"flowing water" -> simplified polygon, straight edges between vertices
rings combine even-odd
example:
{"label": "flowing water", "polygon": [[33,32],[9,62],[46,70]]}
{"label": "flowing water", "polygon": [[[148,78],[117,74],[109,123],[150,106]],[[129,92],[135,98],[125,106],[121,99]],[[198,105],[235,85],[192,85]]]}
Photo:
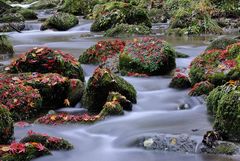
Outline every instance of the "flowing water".
{"label": "flowing water", "polygon": [[[112,117],[92,125],[67,125],[53,126],[33,125],[23,128],[15,127],[15,136],[17,140],[26,135],[27,130],[32,130],[37,132],[46,133],[50,135],[62,137],[70,141],[75,146],[74,150],[66,152],[53,152],[53,155],[37,159],[36,161],[130,161],[235,161],[240,160],[237,156],[208,155],[204,154],[190,154],[154,151],[147,151],[139,148],[135,148],[133,144],[139,136],[150,134],[189,134],[195,136],[199,143],[202,136],[207,130],[211,130],[211,123],[206,111],[206,106],[201,98],[187,96],[188,90],[180,90],[170,89],[168,85],[171,79],[168,75],[155,77],[141,78],[123,77],[128,81],[134,85],[138,93],[137,98],[138,102],[134,107],[132,112],[125,112],[125,116],[116,117]],[[91,21],[81,20],[79,25],[65,32],[48,31],[39,31],[40,23],[36,21],[31,21],[27,22],[27,30],[22,33],[12,32],[8,34],[13,43],[17,55],[35,46],[47,46],[55,49],[59,49],[71,53],[77,58],[83,51],[103,38],[98,35],[91,36],[90,31]],[[212,38],[212,36],[180,38],[159,36],[172,44],[178,51],[189,54],[190,58],[185,58],[177,59],[177,67],[186,67],[190,64],[191,60],[203,51],[206,47],[206,42]],[[96,66],[88,65],[83,65],[86,77],[89,78]],[[177,110],[181,104],[188,104],[192,108],[185,110]],[[80,111],[79,105],[78,107],[66,109],[74,112]]]}

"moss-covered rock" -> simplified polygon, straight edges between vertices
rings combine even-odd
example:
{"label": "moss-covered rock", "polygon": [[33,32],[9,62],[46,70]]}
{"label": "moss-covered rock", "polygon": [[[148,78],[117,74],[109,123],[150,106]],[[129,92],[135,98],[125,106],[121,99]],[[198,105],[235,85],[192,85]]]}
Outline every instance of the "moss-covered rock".
{"label": "moss-covered rock", "polygon": [[196,83],[190,91],[189,94],[191,96],[196,96],[207,95],[214,89],[214,85],[207,81],[203,81],[203,82]]}
{"label": "moss-covered rock", "polygon": [[69,150],[73,149],[73,145],[71,144],[66,140],[62,138],[57,137],[49,136],[46,134],[37,133],[32,131],[29,131],[27,136],[21,139],[20,142],[23,143],[33,142],[40,143],[44,146],[50,150]]}
{"label": "moss-covered rock", "polygon": [[33,20],[38,19],[37,15],[33,10],[29,9],[22,9],[18,12],[27,20]]}
{"label": "moss-covered rock", "polygon": [[128,42],[125,47],[123,52],[121,54],[119,60],[119,68],[122,74],[126,74],[129,72],[140,73],[150,75],[159,75],[168,74],[171,70],[175,68],[176,64],[175,63],[175,58],[176,54],[174,50],[168,43],[163,40],[157,38],[151,37],[145,37],[141,38],[138,38]]}
{"label": "moss-covered rock", "polygon": [[60,10],[61,11],[69,13],[76,15],[86,15],[92,12],[93,7],[97,4],[97,0],[65,0],[63,5],[62,6]]}
{"label": "moss-covered rock", "polygon": [[131,5],[127,3],[119,2],[110,2],[101,6],[102,9],[96,14],[96,19],[94,23],[93,23],[91,27],[91,31],[98,32],[107,30],[119,24],[123,23],[135,25],[144,25],[150,27],[151,27],[151,22],[146,11],[146,10]]}
{"label": "moss-covered rock", "polygon": [[99,115],[103,117],[105,116],[118,115],[122,115],[124,114],[123,109],[119,102],[115,101],[111,101],[113,102],[106,102],[102,108],[102,109]]}
{"label": "moss-covered rock", "polygon": [[174,88],[181,89],[185,89],[191,87],[191,84],[187,75],[183,73],[177,73],[172,79],[169,85],[169,87]]}
{"label": "moss-covered rock", "polygon": [[0,52],[1,56],[2,54],[6,55],[11,56],[14,54],[13,46],[12,43],[11,43],[6,35],[0,35]]}
{"label": "moss-covered rock", "polygon": [[4,149],[3,154],[1,158],[2,161],[29,161],[33,159],[35,159],[42,156],[49,155],[52,153],[40,143],[37,143],[31,142],[29,143],[24,143],[26,144],[20,143],[12,143],[12,144],[7,146],[3,146],[2,149]]}
{"label": "moss-covered rock", "polygon": [[73,15],[68,13],[59,12],[50,17],[45,21],[41,27],[41,30],[51,29],[55,29],[61,31],[65,31],[73,27],[79,23],[77,22],[79,22],[77,17]]}
{"label": "moss-covered rock", "polygon": [[79,79],[84,82],[84,79],[83,70],[80,65],[80,64],[72,55],[64,53],[59,50],[55,50],[48,48],[34,48],[25,53],[15,60],[7,67],[4,69],[9,73],[17,73],[28,72],[49,73],[57,73],[63,76],[67,77],[71,79]]}
{"label": "moss-covered rock", "polygon": [[109,94],[107,100],[109,102],[117,102],[122,106],[123,110],[130,111],[132,111],[132,102],[130,101],[124,96],[117,92],[109,92]]}
{"label": "moss-covered rock", "polygon": [[42,99],[40,94],[38,90],[33,88],[29,86],[25,86],[21,84],[17,85],[12,84],[0,83],[0,103],[6,106],[12,114],[13,119],[16,120],[24,120],[30,118],[35,115],[40,110],[42,103]]}
{"label": "moss-covered rock", "polygon": [[176,51],[176,58],[188,58],[189,56],[189,55],[179,52]]}
{"label": "moss-covered rock", "polygon": [[90,78],[88,82],[82,98],[82,105],[87,108],[90,113],[99,113],[106,102],[110,91],[118,92],[122,95],[126,97],[127,99],[133,103],[136,103],[136,91],[133,86],[126,81],[122,78],[112,73],[107,69],[105,69],[97,68],[94,73],[92,77]]}
{"label": "moss-covered rock", "polygon": [[[223,31],[219,25],[212,19],[210,13],[209,15],[208,6],[209,4],[202,1],[200,2],[194,1],[191,3],[187,5],[190,5],[186,8],[187,7],[181,7],[177,10],[174,13],[171,19],[171,20],[169,28],[170,32],[173,29],[177,29],[181,30],[177,32],[187,35],[192,34],[205,34],[209,33],[214,34],[221,34]],[[202,7],[202,6],[206,6],[207,7]]]}
{"label": "moss-covered rock", "polygon": [[116,39],[117,40],[106,40],[100,41],[95,45],[94,45],[88,49],[82,54],[81,54],[79,58],[79,62],[85,64],[97,64],[105,62],[108,57],[111,57],[116,55],[123,51],[123,50],[125,46],[125,41]]}
{"label": "moss-covered rock", "polygon": [[212,43],[208,45],[210,46],[207,47],[205,51],[210,50],[216,49],[220,49],[222,50],[226,49],[226,47],[230,45],[239,42],[235,39],[229,38],[222,37],[224,38],[219,38],[211,42]]}
{"label": "moss-covered rock", "polygon": [[[56,108],[64,106],[74,105],[79,102],[83,93],[84,87],[84,85],[82,81],[78,79],[69,79],[60,75],[56,73],[38,74],[40,73],[21,73],[17,74],[0,74],[0,82],[8,84],[10,83],[15,85],[22,84],[26,86],[30,86],[35,89],[38,89],[42,97],[43,101],[43,104],[42,102],[44,108]],[[69,103],[67,102],[65,101],[69,101]]]}
{"label": "moss-covered rock", "polygon": [[240,52],[240,43],[236,43],[231,45],[230,45],[224,50],[210,50],[206,51],[198,56],[191,62],[189,75],[190,77],[191,82],[193,85],[199,82],[207,80],[208,81],[215,85],[221,85],[225,83],[230,80],[238,80],[240,76],[239,63],[238,58],[237,58]]}
{"label": "moss-covered rock", "polygon": [[0,105],[0,144],[7,144],[11,142],[12,141],[14,132],[13,121],[11,117],[11,115],[9,111],[5,105],[1,104]]}
{"label": "moss-covered rock", "polygon": [[151,29],[149,27],[142,25],[133,25],[123,24],[119,24],[112,28],[107,30],[104,35],[104,36],[109,37],[125,37],[137,35],[149,35],[151,33]]}
{"label": "moss-covered rock", "polygon": [[239,97],[240,99],[240,95],[239,80],[238,82],[231,83],[228,85],[233,87],[229,88],[225,88],[227,89],[223,91],[226,93],[219,99],[217,109],[216,116],[214,122],[214,129],[220,133],[224,138],[224,139],[232,141],[240,141],[239,133],[240,131],[240,125],[239,127],[240,121],[239,115],[240,107],[240,102]]}
{"label": "moss-covered rock", "polygon": [[213,114],[211,115],[215,116],[217,111],[218,105],[219,100],[220,100],[225,93],[222,86],[219,86],[217,87],[209,93],[208,97],[207,98],[207,105],[208,113]]}

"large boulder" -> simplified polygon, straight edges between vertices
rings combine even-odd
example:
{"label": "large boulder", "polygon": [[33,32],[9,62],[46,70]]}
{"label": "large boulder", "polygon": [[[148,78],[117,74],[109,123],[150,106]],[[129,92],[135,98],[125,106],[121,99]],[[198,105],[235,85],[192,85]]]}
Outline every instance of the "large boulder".
{"label": "large boulder", "polygon": [[0,104],[0,144],[7,144],[11,142],[12,141],[14,132],[13,121],[11,117],[11,115],[9,111],[5,105]]}
{"label": "large boulder", "polygon": [[17,73],[28,72],[49,73],[57,73],[63,76],[67,77],[71,79],[79,79],[84,82],[84,78],[83,69],[82,69],[80,64],[72,55],[63,53],[62,51],[50,49],[50,48],[43,47],[45,48],[34,48],[23,54],[15,60],[7,67],[4,69],[9,73]]}
{"label": "large boulder", "polygon": [[97,17],[95,21],[92,25],[91,27],[91,31],[97,32],[102,31],[104,31],[113,27],[119,24],[123,23],[135,25],[144,25],[150,27],[151,27],[151,22],[147,13],[145,9],[139,8],[135,6],[133,6],[127,3],[119,2],[110,2],[105,4],[104,4],[100,7],[103,8],[99,11],[98,11],[95,17]]}
{"label": "large boulder", "polygon": [[185,89],[191,87],[191,84],[187,75],[183,73],[176,73],[172,79],[169,85],[169,87],[179,89]]}
{"label": "large boulder", "polygon": [[122,95],[126,97],[126,99],[127,99],[133,103],[136,103],[136,91],[133,86],[122,78],[112,73],[107,69],[105,69],[97,68],[94,73],[92,77],[89,80],[83,96],[81,101],[83,106],[88,109],[89,112],[98,114],[102,109],[107,100],[110,91],[116,92],[118,92]]}
{"label": "large boulder", "polygon": [[203,82],[196,83],[192,88],[189,93],[190,96],[196,96],[207,95],[214,89],[214,85],[207,81],[203,81]]}
{"label": "large boulder", "polygon": [[189,74],[191,82],[193,85],[199,82],[207,80],[208,81],[215,85],[221,85],[228,81],[229,80],[238,80],[240,77],[240,72],[238,66],[239,66],[239,62],[240,56],[239,58],[240,48],[240,43],[236,43],[231,45],[230,45],[224,50],[210,50],[206,51],[195,58],[191,63],[190,68],[190,72]]}
{"label": "large boulder", "polygon": [[[84,85],[79,79],[69,79],[60,75],[56,73],[49,73],[45,74],[35,73],[21,73],[17,74],[0,74],[0,82],[8,84],[10,83],[13,84],[22,84],[26,86],[30,86],[35,89],[38,89],[42,97],[43,101],[43,107],[48,109],[57,108],[64,106],[74,105],[79,102],[83,93]],[[69,103],[65,102],[69,100]]]}
{"label": "large boulder", "polygon": [[123,50],[125,46],[125,41],[116,39],[117,40],[105,40],[97,42],[98,43],[94,45],[89,48],[84,52],[80,55],[79,59],[80,63],[87,64],[97,64],[102,63],[109,57],[115,56],[116,55],[123,51]]}
{"label": "large boulder", "polygon": [[[223,89],[224,94],[222,96],[220,93],[219,101],[217,101],[216,114],[214,122],[214,129],[220,133],[224,139],[232,141],[236,141],[239,142],[240,140],[240,135],[239,137],[240,129],[240,117],[239,119],[240,112],[239,114],[240,108],[240,85],[239,81],[231,81],[226,85],[230,87],[231,88],[225,88],[224,85],[222,91]],[[210,101],[212,100],[207,100]]]}
{"label": "large boulder", "polygon": [[14,120],[23,120],[28,119],[36,115],[39,110],[41,109],[42,103],[42,99],[40,94],[38,90],[34,89],[30,86],[25,86],[21,84],[19,84],[15,85],[10,83],[11,84],[2,83],[1,81],[0,86],[0,103],[6,106],[9,110],[11,113]]}
{"label": "large boulder", "polygon": [[19,13],[27,20],[33,20],[38,19],[37,14],[37,13],[30,9],[20,9]]}
{"label": "large boulder", "polygon": [[55,29],[61,31],[65,31],[73,27],[78,24],[79,21],[77,17],[73,15],[68,13],[59,12],[55,14],[50,17],[45,21],[41,27],[41,30],[51,29]]}
{"label": "large boulder", "polygon": [[149,35],[151,33],[151,29],[148,27],[144,25],[133,25],[123,24],[119,24],[112,28],[107,30],[104,35],[104,36],[109,37],[123,37],[134,36],[145,35]]}
{"label": "large boulder", "polygon": [[6,35],[0,35],[0,55],[3,57],[9,57],[13,56],[14,52],[12,43],[11,43]]}
{"label": "large boulder", "polygon": [[40,0],[30,6],[30,8],[36,10],[49,9],[54,8],[61,4],[61,0]]}
{"label": "large boulder", "polygon": [[165,41],[158,38],[152,37],[144,37],[142,38],[137,38],[132,41],[128,41],[128,42],[125,47],[123,52],[120,54],[119,63],[119,67],[120,71],[122,74],[126,74],[130,72],[145,74],[150,75],[161,75],[170,73],[176,66],[175,61],[176,54],[174,49]]}

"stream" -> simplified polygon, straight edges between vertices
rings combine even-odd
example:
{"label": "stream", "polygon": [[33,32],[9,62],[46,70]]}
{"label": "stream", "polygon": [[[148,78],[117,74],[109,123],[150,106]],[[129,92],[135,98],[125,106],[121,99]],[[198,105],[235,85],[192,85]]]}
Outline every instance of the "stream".
{"label": "stream", "polygon": [[[67,152],[53,152],[53,155],[36,159],[36,161],[128,161],[222,161],[235,161],[240,160],[239,156],[231,156],[217,155],[178,153],[155,151],[149,151],[133,146],[139,136],[150,134],[188,134],[194,136],[198,142],[201,142],[202,137],[205,132],[212,129],[210,118],[207,114],[206,105],[201,97],[188,97],[188,90],[178,90],[169,88],[168,86],[171,80],[171,76],[157,76],[153,77],[141,78],[123,77],[132,84],[133,84],[138,93],[137,98],[138,102],[133,108],[133,112],[127,112],[122,116],[108,118],[93,125],[62,125],[54,126],[38,125],[34,124],[26,128],[15,127],[15,136],[17,140],[26,135],[27,131],[30,130],[64,138],[73,144],[75,148]],[[13,32],[7,33],[14,45],[15,53],[17,55],[37,46],[45,46],[56,49],[59,49],[72,54],[77,58],[85,50],[100,40],[105,39],[99,35],[95,35],[90,32],[91,21],[81,19],[79,25],[67,31],[63,32],[53,31],[49,30],[45,31],[40,31],[40,22],[36,21],[27,21],[26,26],[27,29],[21,33]],[[181,58],[177,59],[177,67],[188,67],[191,61],[206,48],[208,41],[215,37],[211,36],[181,37],[183,38],[168,37],[158,34],[161,37],[170,43],[179,51],[190,55],[190,58]],[[92,74],[96,66],[90,65],[82,65],[87,80]],[[82,110],[78,106],[70,108],[63,108],[62,111],[78,112]],[[178,110],[178,107],[183,104],[187,104],[192,108],[184,110]],[[9,60],[2,63],[8,64]]]}

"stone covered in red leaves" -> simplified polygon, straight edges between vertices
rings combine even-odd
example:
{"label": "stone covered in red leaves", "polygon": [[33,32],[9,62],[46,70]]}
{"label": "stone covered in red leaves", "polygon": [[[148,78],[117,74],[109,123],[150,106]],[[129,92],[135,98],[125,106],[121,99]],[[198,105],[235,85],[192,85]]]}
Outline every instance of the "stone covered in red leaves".
{"label": "stone covered in red leaves", "polygon": [[80,64],[72,55],[63,53],[63,52],[59,50],[54,50],[49,48],[43,47],[45,48],[34,48],[23,54],[18,58],[11,63],[10,66],[5,68],[5,70],[9,73],[17,73],[28,72],[49,73],[57,73],[66,77],[70,78],[79,79],[84,82],[84,77],[83,70],[80,65]]}
{"label": "stone covered in red leaves", "polygon": [[0,144],[6,144],[10,143],[11,139],[12,140],[14,132],[13,119],[12,121],[11,115],[6,106],[5,106],[1,104],[0,105]]}
{"label": "stone covered in red leaves", "polygon": [[195,58],[191,63],[190,68],[190,72],[189,74],[191,82],[193,85],[199,82],[204,81],[208,81],[215,85],[221,85],[225,83],[230,80],[238,80],[240,77],[240,68],[239,70],[240,63],[239,59],[240,49],[240,43],[236,43],[231,45],[230,45],[225,49],[224,50],[216,49],[206,51],[200,55]]}
{"label": "stone covered in red leaves", "polygon": [[125,75],[130,72],[151,75],[160,75],[167,74],[176,67],[175,60],[176,53],[172,47],[165,41],[155,37],[145,37],[141,38],[136,38],[132,41],[127,42],[123,52],[120,55],[119,62],[119,66],[121,73]]}
{"label": "stone covered in red leaves", "polygon": [[20,140],[21,143],[33,142],[40,143],[50,150],[69,150],[73,149],[73,145],[72,145],[66,140],[62,138],[50,136],[46,134],[37,133],[32,131],[28,131],[28,136],[25,137]]}
{"label": "stone covered in red leaves", "polygon": [[84,86],[82,82],[78,79],[69,79],[60,75],[61,74],[53,73],[42,74],[38,73],[27,73],[11,74],[3,73],[1,74],[0,75],[0,82],[4,83],[9,84],[9,83],[17,85],[18,84],[22,84],[26,86],[30,86],[34,88],[34,89],[38,89],[43,99],[43,106],[48,108],[52,108],[59,107],[63,106],[64,104],[65,99],[69,99],[70,104],[74,105],[75,104],[80,101],[83,92]]}
{"label": "stone covered in red leaves", "polygon": [[183,89],[191,87],[191,84],[188,77],[185,73],[181,73],[179,72],[177,73],[176,73],[174,77],[172,79],[169,86],[170,87],[172,88]]}
{"label": "stone covered in red leaves", "polygon": [[15,142],[11,144],[6,146],[0,146],[0,154],[2,154],[2,155],[1,159],[4,161],[29,161],[36,158],[47,155],[49,155],[51,154],[49,150],[40,143],[33,142],[25,143],[17,143]]}
{"label": "stone covered in red leaves", "polygon": [[79,59],[80,63],[87,64],[96,64],[103,63],[109,58],[113,57],[123,51],[123,50],[125,46],[125,41],[117,39],[115,40],[106,40],[100,41],[95,45],[94,45],[88,49],[82,54],[80,55]]}
{"label": "stone covered in red leaves", "polygon": [[190,91],[189,94],[191,96],[200,96],[206,94],[204,95],[208,95],[214,88],[214,85],[207,81],[203,81],[203,82],[196,83]]}
{"label": "stone covered in red leaves", "polygon": [[65,113],[62,113],[58,114],[49,114],[39,118],[34,122],[41,124],[55,125],[71,123],[93,123],[101,119],[102,119],[99,115],[95,115],[91,116],[87,114],[75,115]]}
{"label": "stone covered in red leaves", "polygon": [[27,119],[35,115],[37,111],[41,108],[42,104],[42,98],[38,90],[33,88],[30,86],[25,86],[22,84],[14,84],[10,83],[8,84],[0,82],[0,103],[6,106],[12,114],[13,119],[16,120],[22,120]]}

